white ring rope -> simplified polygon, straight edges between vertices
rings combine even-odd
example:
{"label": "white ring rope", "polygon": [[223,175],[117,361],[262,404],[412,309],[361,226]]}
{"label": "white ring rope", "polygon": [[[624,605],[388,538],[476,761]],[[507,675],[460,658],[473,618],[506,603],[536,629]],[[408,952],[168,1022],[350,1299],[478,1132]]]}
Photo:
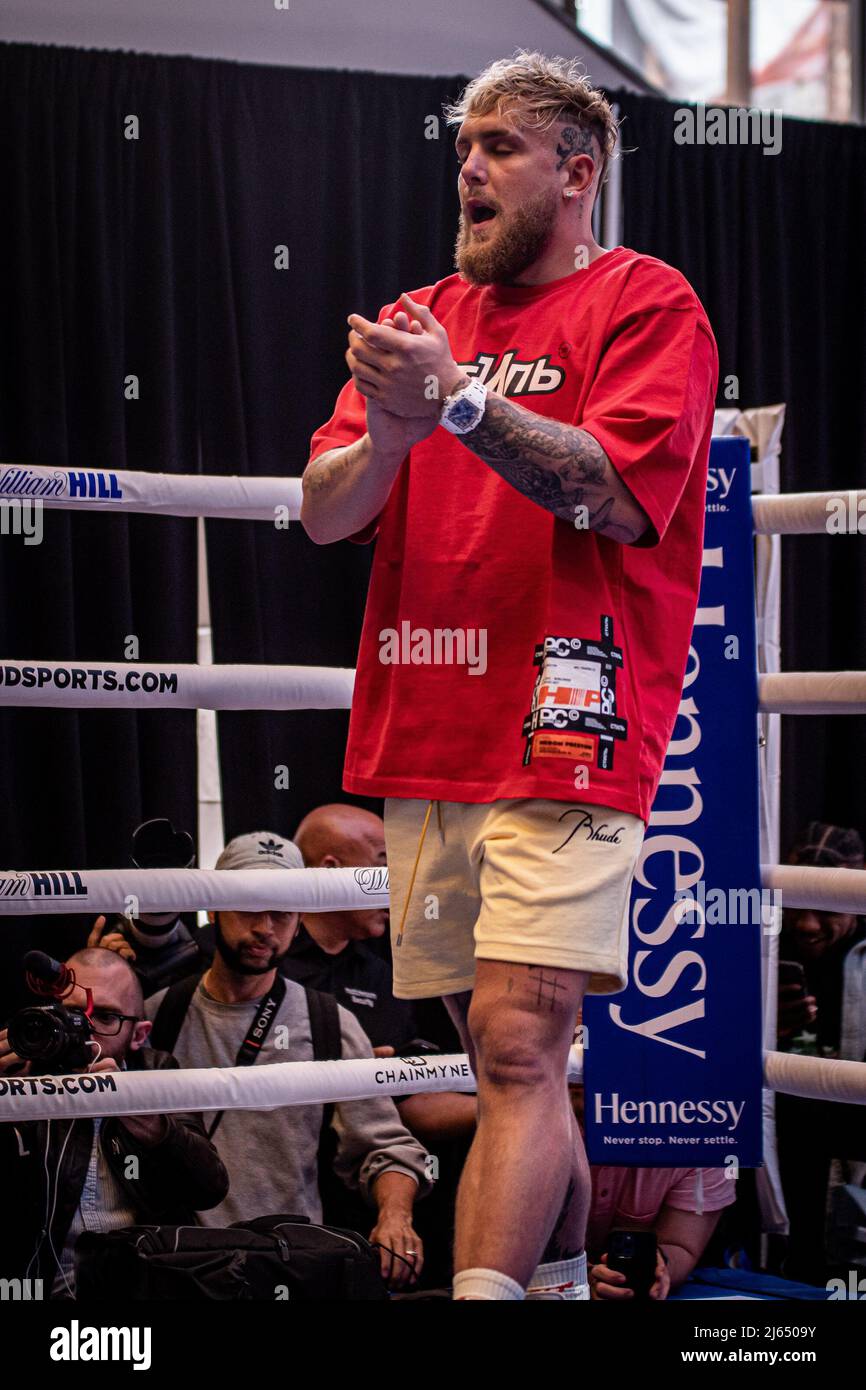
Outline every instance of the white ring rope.
{"label": "white ring rope", "polygon": [[[40,501],[44,506],[61,509],[135,512],[192,517],[213,517],[286,522],[299,519],[302,494],[301,478],[177,474],[87,467],[76,468],[0,463],[0,502]],[[845,490],[768,495],[756,494],[752,499],[754,529],[757,534],[830,534],[832,521],[844,510],[849,529],[866,534],[857,524],[861,516],[866,516],[866,490]]]}
{"label": "white ring rope", "polygon": [[[267,910],[325,912],[389,906],[389,881],[387,867],[377,866],[333,869],[285,869],[276,880],[271,870],[131,869],[21,870],[0,871],[0,915],[75,913],[117,913],[134,916],[146,913],[234,910],[241,911]],[[839,912],[866,913],[866,872],[861,870],[764,864],[761,868],[761,888],[779,891],[785,907],[810,907]]]}
{"label": "white ring rope", "polygon": [[[285,710],[290,709],[348,709],[351,705],[355,672],[349,668],[231,664],[219,665],[65,661],[9,661],[0,662],[0,705],[64,708],[173,708]],[[789,714],[853,714],[866,712],[866,671],[769,673],[758,677],[760,711]]]}
{"label": "white ring rope", "polygon": [[790,672],[758,675],[759,707],[761,712],[798,715],[832,715],[866,713],[866,671],[842,671],[838,672]]}
{"label": "white ring rope", "polygon": [[[0,1078],[0,1122],[69,1118],[85,1114],[91,1117],[202,1112],[217,1110],[266,1110],[294,1104],[314,1104],[442,1091],[473,1092],[477,1086],[465,1053],[437,1056],[314,1062],[275,1063],[264,1066],[93,1073],[62,1077]],[[805,1097],[866,1104],[866,1064],[771,1052],[764,1054],[766,1086]],[[583,1049],[577,1044],[570,1049],[566,1074],[571,1084],[583,1081]]]}
{"label": "white ring rope", "polygon": [[866,1105],[866,1062],[814,1057],[792,1053],[771,1051],[764,1054],[765,1084],[769,1089],[800,1097]]}
{"label": "white ring rope", "polygon": [[[92,1073],[62,1079],[45,1077],[0,1079],[0,1121],[63,1118],[85,1113],[95,1116],[197,1112],[240,1109],[265,1110],[293,1104],[317,1104],[425,1091],[474,1091],[475,1083],[466,1054],[448,1056],[275,1063],[262,1066]],[[55,1093],[46,1093],[46,1083]]]}
{"label": "white ring rope", "polygon": [[850,533],[866,534],[866,491],[851,490],[767,495],[757,494],[752,495],[753,526],[756,533],[766,535],[833,534],[841,516],[848,528],[853,528]]}
{"label": "white ring rope", "polygon": [[260,520],[283,523],[299,518],[302,493],[301,478],[172,474],[89,468],[67,468],[17,464],[0,464],[0,502],[38,502],[51,508],[109,511],[125,513],[138,512],[178,516]]}
{"label": "white ring rope", "polygon": [[0,874],[0,915],[76,913],[118,913],[135,917],[143,913],[215,911],[222,910],[251,911],[267,910],[321,912],[389,907],[388,872],[384,866],[325,869],[320,868],[273,870],[128,869],[88,870],[8,870]]}
{"label": "white ring rope", "polygon": [[70,661],[0,661],[0,705],[22,705],[55,708],[165,708],[285,710],[296,709],[350,709],[355,675],[354,669],[311,666],[160,664],[135,663],[120,661],[90,662]]}
{"label": "white ring rope", "polygon": [[861,914],[866,913],[866,871],[856,869],[782,865],[761,865],[762,887],[780,891],[783,907],[812,908],[834,912]]}

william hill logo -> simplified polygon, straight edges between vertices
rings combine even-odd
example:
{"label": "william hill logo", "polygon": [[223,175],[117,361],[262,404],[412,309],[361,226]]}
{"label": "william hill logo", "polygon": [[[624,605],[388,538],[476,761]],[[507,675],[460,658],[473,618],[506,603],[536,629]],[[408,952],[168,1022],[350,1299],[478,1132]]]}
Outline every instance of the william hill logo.
{"label": "william hill logo", "polygon": [[16,897],[27,901],[39,898],[66,898],[71,897],[82,898],[88,896],[88,891],[77,871],[54,871],[34,872],[16,871],[8,876],[0,876],[0,897]]}
{"label": "william hill logo", "polygon": [[551,364],[551,359],[549,354],[527,361],[519,360],[516,350],[506,350],[498,360],[496,354],[478,353],[473,361],[459,364],[469,375],[477,377],[490,389],[508,397],[555,392],[565,380],[565,374],[562,368]]}
{"label": "william hill logo", "polygon": [[62,470],[39,466],[29,467],[10,466],[0,469],[0,492],[3,496],[47,498],[65,496],[72,500],[87,499],[114,501],[123,499],[123,492],[118,475],[111,471]]}

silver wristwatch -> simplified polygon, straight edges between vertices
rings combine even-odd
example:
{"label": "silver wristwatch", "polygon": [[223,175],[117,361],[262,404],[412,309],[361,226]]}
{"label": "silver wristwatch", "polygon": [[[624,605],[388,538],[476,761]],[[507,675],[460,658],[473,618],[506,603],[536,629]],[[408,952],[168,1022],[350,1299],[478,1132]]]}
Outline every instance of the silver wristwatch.
{"label": "silver wristwatch", "polygon": [[462,435],[475,428],[480,422],[485,412],[487,388],[479,379],[473,378],[468,385],[457,388],[445,399],[440,416],[440,424],[455,435]]}

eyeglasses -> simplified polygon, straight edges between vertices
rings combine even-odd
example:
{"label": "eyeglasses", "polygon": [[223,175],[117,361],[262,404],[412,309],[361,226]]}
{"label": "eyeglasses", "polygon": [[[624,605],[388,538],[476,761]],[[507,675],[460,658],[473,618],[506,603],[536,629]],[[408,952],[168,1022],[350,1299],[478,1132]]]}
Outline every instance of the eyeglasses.
{"label": "eyeglasses", "polygon": [[128,1021],[135,1023],[141,1020],[136,1016],[127,1015],[113,1011],[95,1008],[89,1016],[93,1033],[104,1036],[113,1036],[119,1033],[124,1023]]}

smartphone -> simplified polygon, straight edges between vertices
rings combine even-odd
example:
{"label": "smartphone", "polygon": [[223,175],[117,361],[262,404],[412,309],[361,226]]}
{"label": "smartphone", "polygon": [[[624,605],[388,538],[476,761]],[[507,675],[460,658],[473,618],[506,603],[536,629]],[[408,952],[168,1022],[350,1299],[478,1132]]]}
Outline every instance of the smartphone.
{"label": "smartphone", "polygon": [[656,1276],[657,1254],[657,1239],[655,1231],[618,1230],[610,1231],[607,1242],[608,1267],[625,1274],[627,1286],[633,1289],[636,1300],[647,1300]]}
{"label": "smartphone", "polygon": [[800,962],[781,959],[778,963],[778,982],[780,986],[789,986],[794,985],[799,986],[804,994],[808,993],[806,976],[804,966]]}

